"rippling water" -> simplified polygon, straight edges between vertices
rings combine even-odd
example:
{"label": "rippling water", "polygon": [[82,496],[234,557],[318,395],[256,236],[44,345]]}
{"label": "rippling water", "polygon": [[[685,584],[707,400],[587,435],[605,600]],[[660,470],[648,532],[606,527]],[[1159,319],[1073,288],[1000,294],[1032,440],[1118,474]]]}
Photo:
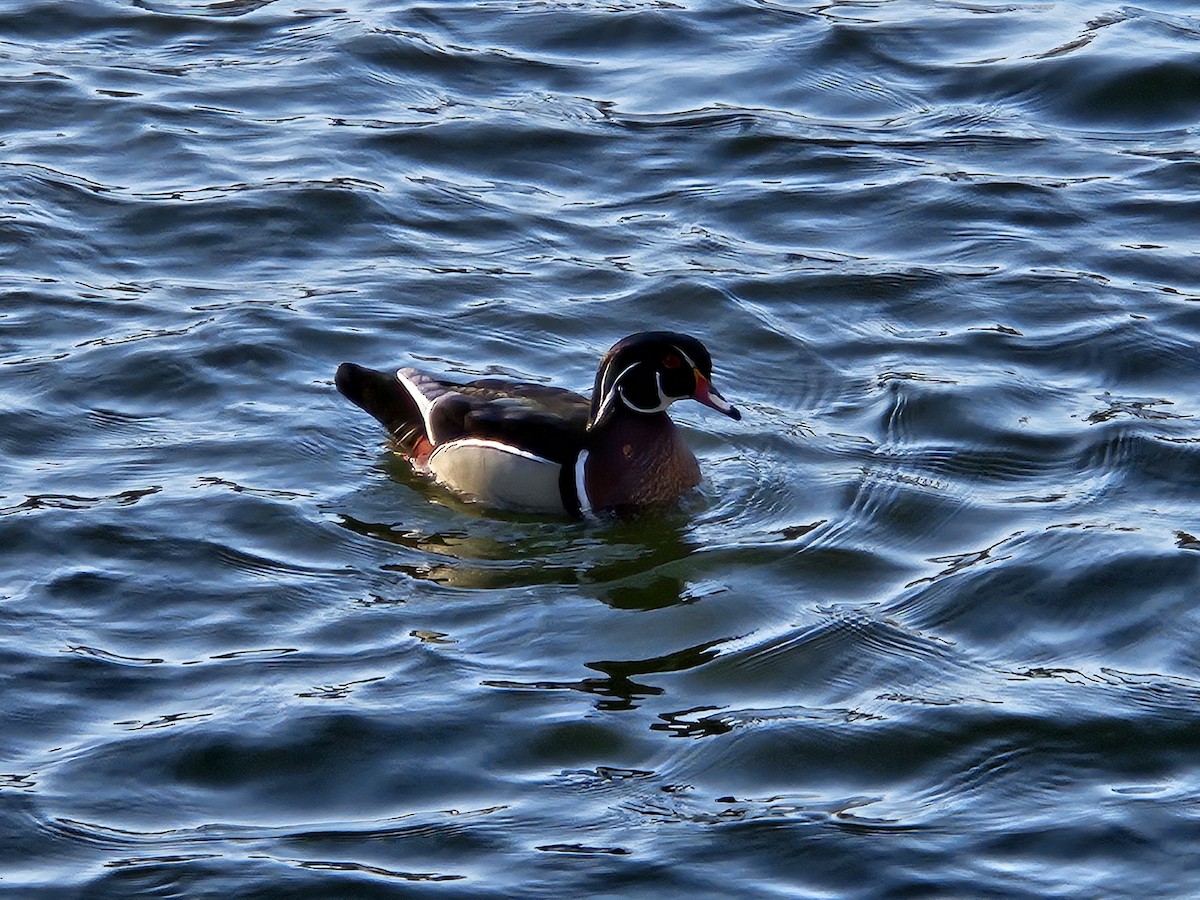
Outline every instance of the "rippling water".
{"label": "rippling water", "polygon": [[[1200,835],[1200,365],[1200,54],[1200,17],[1192,0],[1139,3],[905,0],[434,3],[139,0],[15,1],[0,21],[0,572],[0,892],[22,897],[755,896],[1193,896],[1200,888],[1193,852]],[[331,373],[342,359],[590,386],[598,355],[620,335],[672,327],[708,341],[724,393],[747,413],[741,424],[677,406],[708,477],[700,491],[663,519],[594,525],[483,512],[424,483],[387,455],[375,424],[335,395]]]}

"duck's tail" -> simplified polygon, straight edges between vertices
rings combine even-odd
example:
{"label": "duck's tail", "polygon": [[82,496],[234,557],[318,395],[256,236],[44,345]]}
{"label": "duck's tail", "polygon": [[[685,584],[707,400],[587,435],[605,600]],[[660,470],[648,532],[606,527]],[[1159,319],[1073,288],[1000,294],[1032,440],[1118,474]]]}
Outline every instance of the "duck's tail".
{"label": "duck's tail", "polygon": [[375,370],[347,362],[338,367],[335,377],[336,387],[342,395],[377,419],[389,431],[401,452],[408,456],[420,451],[421,445],[428,444],[424,420],[416,400],[394,374]]}

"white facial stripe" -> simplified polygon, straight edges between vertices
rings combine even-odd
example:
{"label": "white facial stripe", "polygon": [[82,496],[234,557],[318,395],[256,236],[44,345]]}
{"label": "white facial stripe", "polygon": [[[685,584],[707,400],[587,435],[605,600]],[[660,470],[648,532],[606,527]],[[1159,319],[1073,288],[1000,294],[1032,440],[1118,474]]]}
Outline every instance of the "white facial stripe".
{"label": "white facial stripe", "polygon": [[686,363],[694,369],[698,368],[690,356],[683,351],[676,345],[671,345],[674,350],[683,358]]}
{"label": "white facial stripe", "polygon": [[649,413],[665,411],[677,398],[668,397],[665,393],[662,386],[661,373],[656,371],[656,383],[659,396],[659,405],[651,408],[645,408],[639,407],[630,401],[626,396],[622,388],[618,387],[620,398],[628,408],[641,413]]}
{"label": "white facial stripe", "polygon": [[[632,363],[628,366],[614,379],[613,386],[616,387],[626,375],[642,363],[640,361]],[[610,390],[610,396],[611,394],[611,389]]]}
{"label": "white facial stripe", "polygon": [[607,393],[603,396],[602,401],[598,408],[598,412],[596,417],[597,421],[602,420],[616,402],[620,388],[620,382],[628,373],[642,363],[635,362],[624,369],[614,380]]}

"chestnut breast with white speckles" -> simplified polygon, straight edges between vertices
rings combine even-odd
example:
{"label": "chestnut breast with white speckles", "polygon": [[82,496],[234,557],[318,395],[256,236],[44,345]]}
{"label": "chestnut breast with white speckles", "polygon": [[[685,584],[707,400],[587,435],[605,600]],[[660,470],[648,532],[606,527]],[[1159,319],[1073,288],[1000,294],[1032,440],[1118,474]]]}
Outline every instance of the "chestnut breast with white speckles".
{"label": "chestnut breast with white speckles", "polygon": [[588,448],[584,474],[584,482],[591,507],[598,509],[657,504],[675,500],[700,482],[700,469],[695,457],[666,413],[653,415],[622,415],[614,418]]}

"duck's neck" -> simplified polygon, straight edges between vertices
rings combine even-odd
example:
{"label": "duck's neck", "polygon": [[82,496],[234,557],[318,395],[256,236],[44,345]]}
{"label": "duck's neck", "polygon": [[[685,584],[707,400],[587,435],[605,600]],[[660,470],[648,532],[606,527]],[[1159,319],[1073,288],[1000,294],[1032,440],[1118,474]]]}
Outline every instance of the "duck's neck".
{"label": "duck's neck", "polygon": [[588,455],[585,468],[586,485],[591,504],[594,508],[617,508],[658,503],[675,499],[699,483],[700,473],[695,458],[666,412],[644,414],[623,408],[618,410],[602,425],[589,434],[586,450]]}

